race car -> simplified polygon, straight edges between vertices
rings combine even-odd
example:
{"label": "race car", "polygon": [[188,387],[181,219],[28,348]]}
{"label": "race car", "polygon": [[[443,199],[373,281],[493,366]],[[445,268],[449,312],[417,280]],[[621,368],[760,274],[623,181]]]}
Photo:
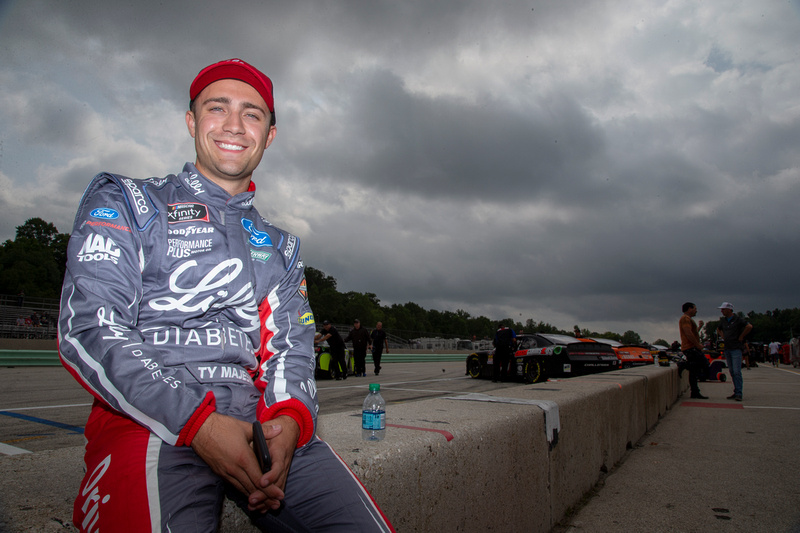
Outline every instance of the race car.
{"label": "race car", "polygon": [[669,355],[669,348],[665,346],[659,345],[650,345],[650,352],[654,360],[654,361],[658,361],[659,366],[669,366],[671,360],[675,357]]}
{"label": "race car", "polygon": [[654,364],[654,358],[650,350],[641,346],[624,344],[620,342],[608,339],[598,338],[590,338],[587,340],[608,344],[610,345],[620,360],[621,368],[630,368],[636,366],[640,366]]}
{"label": "race car", "polygon": [[704,354],[708,362],[708,365],[705,372],[700,376],[700,381],[714,381],[727,382],[727,377],[725,371],[728,367],[725,357],[718,354],[718,353],[708,350],[704,350]]}
{"label": "race car", "polygon": [[[521,334],[517,336],[517,344],[510,366],[511,378],[531,383],[545,382],[549,377],[573,376],[619,369],[620,362],[610,345],[593,342],[582,341],[565,335],[541,334]],[[493,373],[493,362],[494,350],[471,353],[466,360],[467,373],[473,378],[491,377]]]}
{"label": "race car", "polygon": [[[727,377],[725,371],[728,367],[725,359],[714,352],[709,350],[704,350],[704,354],[706,362],[699,371],[697,379],[701,382],[712,381],[727,382]],[[669,353],[664,352],[670,361],[675,362],[680,372],[687,369],[687,360],[686,356],[683,352]]]}

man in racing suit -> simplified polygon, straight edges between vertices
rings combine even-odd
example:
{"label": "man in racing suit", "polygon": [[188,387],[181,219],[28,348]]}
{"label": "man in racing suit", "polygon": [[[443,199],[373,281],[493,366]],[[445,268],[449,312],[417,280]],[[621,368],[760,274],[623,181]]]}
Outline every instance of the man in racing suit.
{"label": "man in racing suit", "polygon": [[[260,529],[272,531],[317,531],[327,527],[343,531],[393,531],[365,489],[329,447],[315,435],[318,406],[314,378],[314,318],[308,303],[298,238],[266,222],[253,206],[255,187],[250,178],[276,133],[271,80],[242,60],[227,60],[202,69],[191,85],[187,126],[194,139],[198,158],[177,175],[140,180],[104,173],[95,177],[82,197],[70,240],[59,322],[59,347],[62,364],[96,398],[86,428],[86,473],[74,506],[74,524],[83,531],[216,531],[224,495],[237,502]],[[262,474],[251,448],[253,421],[261,421],[272,458],[272,468]]]}

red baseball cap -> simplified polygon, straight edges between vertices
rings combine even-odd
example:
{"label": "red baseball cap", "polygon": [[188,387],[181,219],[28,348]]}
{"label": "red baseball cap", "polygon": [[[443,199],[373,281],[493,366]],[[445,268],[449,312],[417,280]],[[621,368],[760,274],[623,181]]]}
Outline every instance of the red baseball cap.
{"label": "red baseball cap", "polygon": [[273,87],[270,78],[251,65],[240,59],[233,58],[210,65],[201,70],[190,86],[190,101],[194,100],[201,91],[213,82],[223,79],[234,79],[247,83],[256,89],[265,101],[270,111],[274,115]]}

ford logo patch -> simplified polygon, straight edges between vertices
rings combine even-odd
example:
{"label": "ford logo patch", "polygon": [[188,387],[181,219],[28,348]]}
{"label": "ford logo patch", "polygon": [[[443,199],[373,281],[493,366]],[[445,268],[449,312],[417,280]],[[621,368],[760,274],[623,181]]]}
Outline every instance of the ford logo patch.
{"label": "ford logo patch", "polygon": [[115,219],[119,217],[119,213],[116,210],[108,208],[97,208],[90,213],[90,216],[101,219]]}
{"label": "ford logo patch", "polygon": [[249,243],[256,247],[273,246],[272,242],[268,234],[259,230],[254,226],[253,222],[246,218],[242,218],[241,221],[243,228],[250,234]]}

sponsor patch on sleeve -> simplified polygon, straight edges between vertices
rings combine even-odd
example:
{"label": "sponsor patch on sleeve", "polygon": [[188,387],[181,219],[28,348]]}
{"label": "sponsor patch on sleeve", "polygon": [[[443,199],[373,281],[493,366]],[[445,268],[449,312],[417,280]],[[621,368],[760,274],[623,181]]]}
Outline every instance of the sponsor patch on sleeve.
{"label": "sponsor patch on sleeve", "polygon": [[270,252],[263,251],[250,249],[251,259],[260,261],[265,262],[269,260],[272,255]]}
{"label": "sponsor patch on sleeve", "polygon": [[308,299],[307,282],[305,276],[304,276],[297,291],[304,301],[307,301]]}
{"label": "sponsor patch on sleeve", "polygon": [[91,211],[90,216],[94,218],[102,219],[111,220],[115,219],[119,217],[119,212],[113,209],[109,208],[98,208]]}
{"label": "sponsor patch on sleeve", "polygon": [[299,324],[304,325],[308,325],[315,324],[314,316],[312,312],[308,312],[306,313],[301,315],[298,319]]}

